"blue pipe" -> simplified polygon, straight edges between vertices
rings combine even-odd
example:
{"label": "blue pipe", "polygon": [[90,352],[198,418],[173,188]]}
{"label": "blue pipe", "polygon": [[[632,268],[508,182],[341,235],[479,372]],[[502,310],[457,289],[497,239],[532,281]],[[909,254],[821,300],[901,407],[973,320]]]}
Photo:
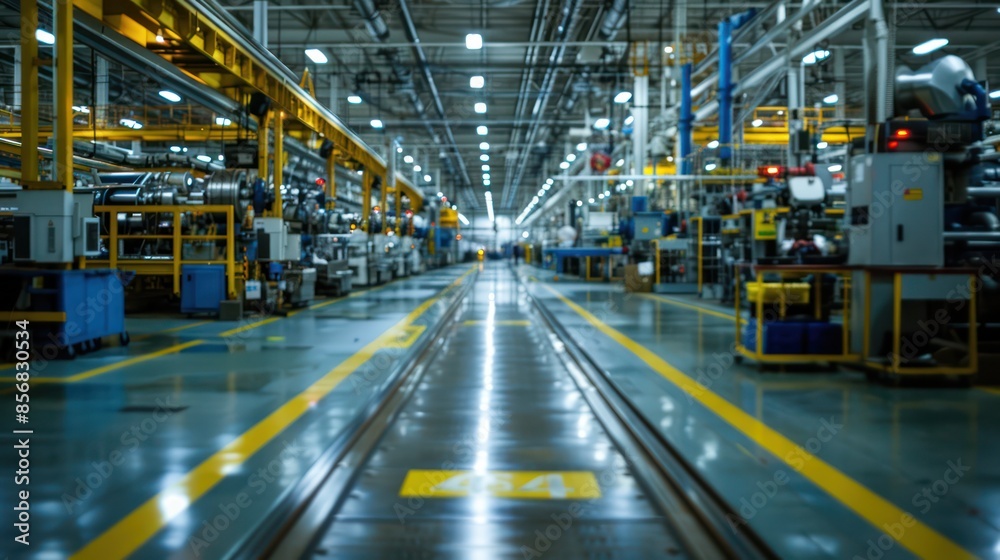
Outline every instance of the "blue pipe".
{"label": "blue pipe", "polygon": [[731,156],[732,132],[732,57],[731,38],[733,25],[728,17],[718,23],[719,57],[719,87],[718,94],[719,116],[719,126],[720,160],[728,160]]}
{"label": "blue pipe", "polygon": [[692,100],[691,96],[692,88],[692,63],[682,65],[681,74],[681,92],[679,125],[680,143],[680,174],[685,175],[691,174],[691,163],[690,158],[692,151],[692,127],[694,118],[692,112]]}

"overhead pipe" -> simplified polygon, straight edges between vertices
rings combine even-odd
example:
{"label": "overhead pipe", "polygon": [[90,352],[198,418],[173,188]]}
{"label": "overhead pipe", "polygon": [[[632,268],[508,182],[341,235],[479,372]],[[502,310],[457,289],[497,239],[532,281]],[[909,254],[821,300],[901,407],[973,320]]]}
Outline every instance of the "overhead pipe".
{"label": "overhead pipe", "polygon": [[[549,64],[539,89],[539,96],[536,100],[531,113],[531,117],[537,117],[544,114],[553,90],[555,80],[560,70],[557,64],[566,51],[565,43],[571,34],[572,27],[577,19],[577,15],[582,3],[580,0],[567,0],[562,9],[562,16],[556,28],[556,40],[561,44],[554,48],[549,58]],[[515,195],[528,165],[519,165],[515,171],[512,180],[505,186],[503,195],[502,206],[511,207]],[[541,127],[533,122],[525,142],[529,154]]]}
{"label": "overhead pipe", "polygon": [[[420,42],[415,25],[406,0],[399,0],[399,5],[405,25],[405,30],[408,40],[412,42],[417,61],[432,96],[435,109],[440,118],[444,120],[443,125],[447,141],[448,141],[466,185],[471,188],[472,184],[464,159],[459,151],[451,126],[446,117],[445,110],[428,61]],[[357,0],[370,2],[372,0]],[[473,199],[477,207],[478,202]]]}
{"label": "overhead pipe", "polygon": [[732,92],[733,88],[732,79],[731,40],[732,24],[729,18],[723,18],[718,25],[719,61],[719,83],[718,92],[719,114],[719,128],[720,160],[727,161],[731,155],[732,131]]}
{"label": "overhead pipe", "polygon": [[693,151],[692,146],[692,137],[694,117],[692,113],[692,63],[687,63],[682,66],[681,77],[681,99],[679,124],[680,144],[680,175],[688,175],[691,171],[690,157]]}
{"label": "overhead pipe", "polygon": [[730,160],[732,153],[732,124],[733,102],[732,63],[732,32],[754,17],[755,11],[751,10],[726,18],[718,23],[719,77],[718,99],[719,105],[719,128],[720,160],[725,161]]}
{"label": "overhead pipe", "polygon": [[[839,9],[834,15],[824,20],[796,43],[790,46],[776,56],[770,58],[745,76],[741,76],[739,83],[734,86],[733,95],[737,96],[761,87],[773,74],[785,68],[788,60],[800,59],[811,52],[815,45],[834,36],[850,26],[868,12],[868,0],[852,0],[848,4]],[[695,121],[702,121],[715,114],[718,109],[718,103],[714,100],[701,105],[695,113]],[[703,82],[692,89],[696,94],[704,89]]]}

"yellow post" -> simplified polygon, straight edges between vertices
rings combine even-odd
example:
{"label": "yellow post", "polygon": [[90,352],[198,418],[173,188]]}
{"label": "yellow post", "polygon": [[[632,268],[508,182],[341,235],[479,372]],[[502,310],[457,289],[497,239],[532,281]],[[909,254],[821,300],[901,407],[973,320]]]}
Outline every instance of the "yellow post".
{"label": "yellow post", "polygon": [[326,169],[328,181],[327,184],[327,197],[326,208],[329,210],[333,210],[336,205],[336,179],[335,175],[336,159],[333,153],[331,153],[326,162]]}
{"label": "yellow post", "polygon": [[[380,189],[380,209],[381,213],[382,229],[381,233],[388,234],[389,230],[388,223],[388,210],[387,206],[388,200],[388,191],[390,187],[388,183],[388,176],[383,177]],[[395,189],[397,182],[396,181],[395,174],[393,174],[393,181],[395,184],[391,186]]]}
{"label": "yellow post", "polygon": [[702,292],[703,280],[703,220],[701,217],[697,217],[698,228],[697,233],[698,237],[697,242],[697,288],[699,296]]}
{"label": "yellow post", "polygon": [[371,193],[373,173],[372,169],[365,169],[364,171],[362,185],[362,230],[366,233],[370,233],[369,221],[371,209]]}
{"label": "yellow post", "polygon": [[38,8],[35,0],[21,0],[21,104],[21,181],[22,185],[38,181],[38,134],[39,122],[38,83],[38,43],[34,32],[38,27]]}
{"label": "yellow post", "polygon": [[268,149],[268,142],[269,138],[268,131],[268,113],[258,117],[258,129],[257,133],[258,139],[258,177],[265,182],[265,189],[269,178]]}
{"label": "yellow post", "polygon": [[234,211],[232,206],[227,206],[226,213],[226,266],[228,282],[228,297],[231,299],[236,299],[236,284],[235,280],[236,272],[235,254],[234,229]]}
{"label": "yellow post", "polygon": [[892,373],[898,373],[901,364],[900,347],[901,343],[902,301],[902,274],[898,272],[893,272],[893,304],[892,357]]}
{"label": "yellow post", "polygon": [[[72,190],[74,185],[73,174],[73,155],[72,151],[73,135],[72,113],[73,97],[73,3],[57,1],[54,6],[55,16],[55,62],[56,88],[55,151],[54,155],[55,179],[66,190]],[[34,33],[34,29],[29,30],[22,29],[22,33]],[[37,92],[26,92],[31,96]]]}
{"label": "yellow post", "polygon": [[278,111],[275,118],[274,132],[274,182],[275,196],[274,209],[278,217],[283,217],[283,211],[281,187],[283,184],[283,169],[284,161],[283,138],[283,111]]}
{"label": "yellow post", "polygon": [[173,285],[172,289],[174,294],[180,294],[181,290],[181,271],[183,252],[183,241],[181,221],[181,213],[174,207],[172,224],[173,230],[173,237],[172,242],[173,254],[172,267]]}

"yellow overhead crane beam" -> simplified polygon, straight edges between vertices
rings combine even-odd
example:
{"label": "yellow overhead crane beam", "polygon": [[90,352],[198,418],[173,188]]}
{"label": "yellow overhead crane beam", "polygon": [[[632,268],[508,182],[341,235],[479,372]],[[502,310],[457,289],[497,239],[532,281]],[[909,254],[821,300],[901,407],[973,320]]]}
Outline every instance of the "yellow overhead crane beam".
{"label": "yellow overhead crane beam", "polygon": [[[139,130],[135,130],[125,127],[94,128],[74,127],[73,136],[75,140],[169,142],[173,141],[182,142],[235,141],[241,138],[246,138],[247,132],[241,132],[236,126],[223,129],[197,126],[187,125],[183,126],[145,126]],[[18,140],[22,138],[21,126],[0,125],[0,138]],[[39,127],[37,137],[43,141],[53,135],[52,127]]]}
{"label": "yellow overhead crane beam", "polygon": [[[288,134],[308,141],[316,137],[328,139],[334,144],[336,156],[342,161],[351,161],[384,178],[387,174],[386,163],[338,121],[327,117],[320,104],[296,83],[271,68],[255,52],[184,0],[73,0],[73,5],[144,47],[148,48],[197,80],[216,89],[241,103],[245,103],[250,94],[259,92],[270,98],[274,112],[282,112],[289,122],[285,123]],[[401,178],[398,183],[416,210],[424,202],[420,192]],[[156,41],[157,36],[163,37],[164,46]]]}

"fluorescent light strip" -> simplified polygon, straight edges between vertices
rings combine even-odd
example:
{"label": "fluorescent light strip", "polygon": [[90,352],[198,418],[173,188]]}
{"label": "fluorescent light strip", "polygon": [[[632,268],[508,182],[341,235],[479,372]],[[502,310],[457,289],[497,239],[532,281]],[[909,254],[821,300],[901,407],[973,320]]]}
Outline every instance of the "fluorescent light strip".
{"label": "fluorescent light strip", "polygon": [[485,191],[485,198],[487,206],[488,217],[491,222],[495,221],[495,217],[493,204],[493,200],[491,191]]}

